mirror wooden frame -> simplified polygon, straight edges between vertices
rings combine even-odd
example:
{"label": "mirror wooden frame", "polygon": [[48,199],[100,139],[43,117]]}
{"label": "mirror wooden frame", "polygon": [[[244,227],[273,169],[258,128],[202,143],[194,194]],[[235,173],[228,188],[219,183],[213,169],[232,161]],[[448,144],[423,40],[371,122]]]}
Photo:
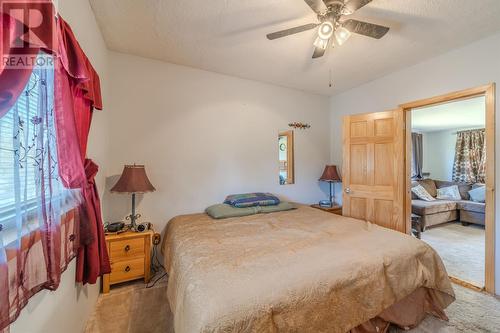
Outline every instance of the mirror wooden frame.
{"label": "mirror wooden frame", "polygon": [[294,184],[294,135],[293,130],[287,130],[289,131],[284,131],[279,133],[279,137],[286,136],[287,138],[287,179],[285,180],[285,184],[281,184],[283,185],[287,185]]}

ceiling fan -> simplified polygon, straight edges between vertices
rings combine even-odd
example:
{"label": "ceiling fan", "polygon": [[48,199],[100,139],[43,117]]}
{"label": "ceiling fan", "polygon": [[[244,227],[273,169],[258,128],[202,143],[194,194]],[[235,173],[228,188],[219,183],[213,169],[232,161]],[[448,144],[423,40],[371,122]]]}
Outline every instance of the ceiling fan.
{"label": "ceiling fan", "polygon": [[372,1],[372,0],[304,0],[307,4],[317,15],[319,23],[312,23],[280,31],[268,34],[267,39],[273,40],[313,29],[318,27],[318,35],[314,43],[315,48],[312,58],[318,58],[324,55],[329,45],[333,45],[332,40],[333,36],[339,46],[349,39],[352,33],[359,34],[377,39],[381,38],[388,32],[390,28],[383,26],[351,19],[342,20],[343,16],[347,16],[352,14]]}

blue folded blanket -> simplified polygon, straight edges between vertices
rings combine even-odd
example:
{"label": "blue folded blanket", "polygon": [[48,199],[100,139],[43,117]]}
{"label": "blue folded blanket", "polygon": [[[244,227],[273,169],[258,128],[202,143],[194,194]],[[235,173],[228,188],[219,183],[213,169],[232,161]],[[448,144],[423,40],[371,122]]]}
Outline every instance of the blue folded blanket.
{"label": "blue folded blanket", "polygon": [[239,208],[258,206],[263,206],[278,205],[280,202],[279,198],[269,193],[262,193],[258,192],[256,193],[239,194],[231,195],[227,196],[224,203]]}

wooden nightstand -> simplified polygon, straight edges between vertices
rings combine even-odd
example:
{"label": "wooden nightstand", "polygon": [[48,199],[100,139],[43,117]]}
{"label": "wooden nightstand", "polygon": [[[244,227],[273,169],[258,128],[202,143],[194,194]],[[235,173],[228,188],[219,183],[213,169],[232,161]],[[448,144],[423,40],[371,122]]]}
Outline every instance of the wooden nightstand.
{"label": "wooden nightstand", "polygon": [[123,282],[144,278],[145,283],[149,282],[150,278],[151,246],[153,231],[150,230],[142,233],[128,231],[120,234],[111,234],[105,236],[111,267],[111,273],[103,275],[103,293],[108,293],[110,289],[110,285]]}
{"label": "wooden nightstand", "polygon": [[317,204],[314,204],[310,206],[314,208],[315,208],[331,213],[338,215],[342,215],[342,206],[324,207],[322,207]]}

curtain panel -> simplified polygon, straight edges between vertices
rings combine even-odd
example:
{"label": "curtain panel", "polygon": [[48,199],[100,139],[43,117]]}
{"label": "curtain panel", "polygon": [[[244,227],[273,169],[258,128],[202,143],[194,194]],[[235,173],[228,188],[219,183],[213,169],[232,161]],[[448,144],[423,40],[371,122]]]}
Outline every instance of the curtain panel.
{"label": "curtain panel", "polygon": [[[52,55],[54,59],[53,68],[23,67],[19,68],[0,67],[0,125],[11,121],[9,133],[0,131],[0,163],[5,153],[5,165],[0,164],[0,182],[5,171],[12,172],[10,189],[4,197],[13,200],[9,223],[0,216],[0,332],[8,328],[9,324],[15,320],[32,295],[43,289],[55,290],[59,286],[61,274],[72,258],[77,257],[77,282],[95,283],[100,275],[111,272],[104,236],[99,198],[94,180],[99,167],[86,156],[87,140],[94,108],[102,109],[99,77],[82,50],[68,24],[60,17],[55,17],[52,3],[48,10],[46,0],[41,31],[46,31],[46,40],[38,44],[34,41],[26,40],[24,34],[26,27],[5,13],[0,12],[0,24],[3,30],[2,41],[10,45],[21,37],[24,41],[22,48],[2,48],[2,55]],[[2,206],[2,195],[5,187],[0,187],[0,208],[8,206]],[[27,104],[31,105],[29,115],[25,114]],[[51,44],[48,38],[53,38],[56,42]]]}
{"label": "curtain panel", "polygon": [[0,330],[5,328],[17,317],[32,295],[42,289],[56,290],[60,282],[61,272],[65,270],[70,260],[76,256],[78,246],[75,239],[78,216],[74,209],[81,202],[80,191],[65,189],[59,176],[55,122],[54,115],[54,70],[35,67],[32,72],[26,85],[13,107],[0,119],[0,185],[0,315]]}
{"label": "curtain panel", "polygon": [[31,66],[25,66],[13,68],[7,65],[4,59],[9,59],[11,55],[31,57],[36,57],[39,52],[43,51],[48,54],[54,54],[55,46],[53,43],[56,31],[52,28],[55,26],[51,23],[55,14],[54,7],[43,0],[37,2],[36,0],[23,3],[19,1],[16,5],[17,10],[32,10],[38,12],[44,18],[51,18],[51,20],[46,22],[37,28],[37,34],[25,33],[30,30],[20,21],[3,12],[4,6],[3,1],[0,1],[0,25],[2,29],[1,34],[0,54],[4,57],[0,63],[0,118],[7,113],[17,100],[29,80],[32,70]]}
{"label": "curtain panel", "polygon": [[411,179],[422,179],[423,177],[422,171],[423,167],[423,135],[418,133],[411,133],[412,145],[412,150],[411,173]]}
{"label": "curtain panel", "polygon": [[469,183],[485,183],[486,173],[486,147],[485,132],[484,128],[479,130],[461,131],[457,133],[457,139],[456,143],[454,164],[453,167],[452,180],[456,182]]}
{"label": "curtain panel", "polygon": [[104,235],[100,202],[94,179],[99,167],[90,159],[86,158],[86,150],[93,109],[102,109],[102,101],[99,77],[81,48],[69,25],[60,17],[58,23],[59,55],[59,62],[56,71],[56,95],[55,102],[58,140],[62,143],[58,146],[58,152],[61,160],[59,168],[63,183],[69,188],[82,188],[85,203],[81,208],[81,213],[85,222],[81,224],[80,237],[81,246],[78,250],[76,281],[84,283],[96,283],[98,277],[111,271]]}

